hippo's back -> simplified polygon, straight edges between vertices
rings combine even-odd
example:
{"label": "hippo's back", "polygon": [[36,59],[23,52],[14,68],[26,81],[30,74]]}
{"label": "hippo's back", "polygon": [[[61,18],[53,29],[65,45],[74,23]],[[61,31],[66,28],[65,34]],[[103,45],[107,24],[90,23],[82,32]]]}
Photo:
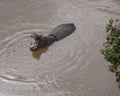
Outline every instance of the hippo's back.
{"label": "hippo's back", "polygon": [[59,40],[60,40],[73,33],[75,30],[76,29],[74,24],[72,23],[68,23],[70,24],[62,24],[58,26],[54,29],[53,29],[51,33],[50,31],[50,35],[52,35],[56,37],[58,41]]}

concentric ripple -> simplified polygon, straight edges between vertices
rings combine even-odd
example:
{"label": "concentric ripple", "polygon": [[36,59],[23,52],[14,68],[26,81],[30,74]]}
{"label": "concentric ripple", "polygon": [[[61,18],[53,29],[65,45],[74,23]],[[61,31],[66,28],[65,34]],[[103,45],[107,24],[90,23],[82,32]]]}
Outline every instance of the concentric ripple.
{"label": "concentric ripple", "polygon": [[[18,88],[17,91],[22,85],[24,90],[25,86],[37,86],[37,88],[42,88],[52,87],[53,82],[57,87],[57,83],[54,82],[60,81],[55,78],[57,78],[68,73],[69,72],[74,70],[79,67],[80,67],[81,70],[85,65],[86,64],[82,64],[84,59],[87,56],[83,55],[80,55],[84,53],[85,51],[85,46],[82,41],[78,40],[80,38],[76,32],[71,35],[60,41],[56,42],[50,46],[46,48],[43,48],[37,51],[32,53],[29,49],[30,34],[36,32],[40,34],[48,34],[48,31],[45,29],[49,28],[49,30],[52,30],[53,29],[47,26],[39,26],[40,29],[36,29],[34,28],[35,24],[33,27],[33,29],[29,29],[29,26],[32,26],[32,24],[28,24],[28,22],[26,25],[22,27],[23,24],[12,28],[13,31],[15,29],[20,30],[18,28],[22,29],[22,31],[19,31],[15,33],[15,34],[11,36],[6,38],[0,42],[0,69],[1,67],[0,74],[0,83],[3,85],[0,87],[11,85],[12,87],[7,89],[11,92],[14,92],[12,91],[13,89],[11,88]],[[2,83],[3,81],[4,83],[4,84]],[[37,90],[39,89],[34,89]]]}
{"label": "concentric ripple", "polygon": [[[102,45],[103,39],[105,35],[104,32],[106,22],[111,18],[118,17],[119,19],[119,4],[115,3],[120,1],[118,0],[1,0],[0,3],[0,64],[0,96],[101,96],[101,94],[104,96],[120,96],[118,91],[116,89],[115,84],[111,78],[114,78],[106,70],[106,66],[104,61],[102,57],[98,51]],[[33,33],[38,33],[44,35],[48,35],[50,31],[58,25],[64,23],[69,23],[70,21],[76,25],[76,31],[71,35],[67,37],[62,40],[56,42],[49,46],[34,52],[31,52],[29,49],[30,41],[32,40],[29,36]]]}

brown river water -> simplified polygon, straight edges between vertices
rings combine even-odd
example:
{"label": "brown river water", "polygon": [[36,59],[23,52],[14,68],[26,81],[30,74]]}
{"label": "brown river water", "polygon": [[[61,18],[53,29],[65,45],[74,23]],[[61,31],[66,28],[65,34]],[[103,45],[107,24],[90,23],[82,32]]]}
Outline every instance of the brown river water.
{"label": "brown river water", "polygon": [[[120,18],[120,0],[0,0],[0,96],[120,96],[120,92],[115,81],[115,75],[108,71],[108,62],[106,62],[100,52],[102,45],[105,40],[105,28],[106,24],[110,18]],[[59,41],[54,43],[50,46],[41,49],[35,52],[31,52],[29,49],[30,41],[31,41],[30,34],[35,33],[35,32],[44,35],[48,35],[50,31],[59,24],[73,22],[76,26],[76,31],[71,35]]]}

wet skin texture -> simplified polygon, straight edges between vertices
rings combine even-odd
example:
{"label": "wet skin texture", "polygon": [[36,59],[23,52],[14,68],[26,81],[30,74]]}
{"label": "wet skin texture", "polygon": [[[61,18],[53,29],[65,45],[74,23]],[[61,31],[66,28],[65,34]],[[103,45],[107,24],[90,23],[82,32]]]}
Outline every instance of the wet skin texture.
{"label": "wet skin texture", "polygon": [[[106,37],[105,28],[106,24],[110,18],[120,18],[120,0],[0,0],[0,96],[120,96],[120,93],[116,83],[114,74],[108,71],[108,62],[105,61],[104,58],[100,52],[100,49],[103,48],[103,43]],[[36,33],[44,36],[48,36],[53,29],[60,24],[68,23],[72,22],[76,25],[76,30],[72,34],[57,42],[56,41],[49,46],[44,47],[32,52],[29,49],[30,45],[29,42],[34,40],[33,38],[29,38],[31,34]]]}
{"label": "wet skin texture", "polygon": [[35,39],[35,41],[32,45],[31,43],[30,50],[33,51],[34,51],[38,49],[49,45],[56,41],[58,41],[73,33],[74,32],[76,28],[74,24],[72,23],[68,23],[70,24],[62,24],[53,29],[52,33],[51,31],[50,34],[47,36],[39,35],[36,33],[34,33],[30,36]]}

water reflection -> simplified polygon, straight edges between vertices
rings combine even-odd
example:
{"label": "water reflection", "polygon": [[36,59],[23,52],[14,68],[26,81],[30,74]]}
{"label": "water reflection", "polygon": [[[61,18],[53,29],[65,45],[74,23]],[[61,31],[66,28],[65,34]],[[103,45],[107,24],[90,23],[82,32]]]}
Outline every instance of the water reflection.
{"label": "water reflection", "polygon": [[120,6],[120,0],[114,0],[112,1],[117,3],[116,4]]}
{"label": "water reflection", "polygon": [[[10,96],[103,96],[120,96],[118,91],[113,78],[107,70],[107,64],[101,56],[99,50],[103,43],[103,39],[105,35],[105,31],[104,31],[106,23],[110,18],[118,18],[120,15],[119,0],[1,0],[0,3],[0,38],[0,94],[7,94]],[[44,35],[49,34],[48,30],[52,30],[56,25],[61,24],[68,22],[73,22],[76,24],[77,28],[76,32],[70,36],[56,43],[51,46],[45,47],[33,52],[29,51],[29,42],[28,37],[31,33],[35,32],[39,32],[39,33]]]}
{"label": "water reflection", "polygon": [[42,54],[46,52],[47,51],[49,46],[46,47],[42,48],[41,48],[35,51],[32,51],[32,55],[35,59],[39,60]]}

